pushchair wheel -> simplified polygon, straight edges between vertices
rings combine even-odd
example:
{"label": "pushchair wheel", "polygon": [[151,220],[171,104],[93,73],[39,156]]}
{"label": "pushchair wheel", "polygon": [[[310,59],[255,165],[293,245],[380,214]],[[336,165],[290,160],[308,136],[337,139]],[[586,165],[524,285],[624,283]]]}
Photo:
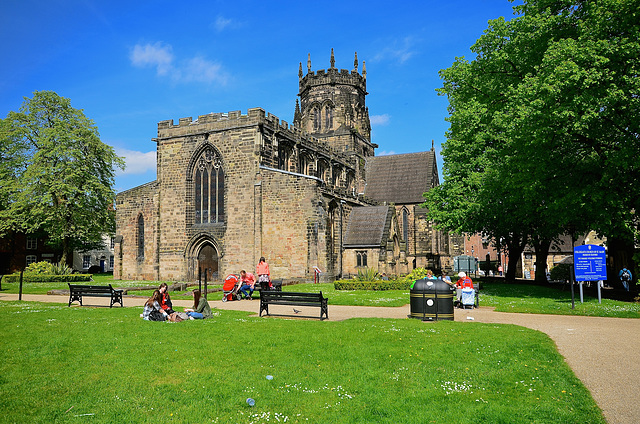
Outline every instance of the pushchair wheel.
{"label": "pushchair wheel", "polygon": [[224,297],[223,295],[222,302],[227,302],[227,296],[225,295]]}

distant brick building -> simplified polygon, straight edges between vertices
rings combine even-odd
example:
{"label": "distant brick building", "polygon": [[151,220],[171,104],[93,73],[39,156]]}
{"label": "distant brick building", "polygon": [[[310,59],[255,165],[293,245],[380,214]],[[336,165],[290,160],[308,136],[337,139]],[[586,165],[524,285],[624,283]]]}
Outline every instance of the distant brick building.
{"label": "distant brick building", "polygon": [[54,263],[58,263],[61,259],[62,253],[61,249],[50,246],[47,242],[49,238],[44,234],[27,234],[20,232],[11,231],[0,238],[0,275],[8,274],[24,270],[30,264],[43,261]]}
{"label": "distant brick building", "polygon": [[181,118],[176,126],[172,120],[159,122],[157,138],[157,180],[118,194],[114,278],[188,281],[196,279],[200,270],[206,269],[210,281],[241,269],[253,270],[260,257],[265,256],[275,278],[296,279],[313,279],[314,267],[320,268],[324,281],[352,274],[365,267],[393,274],[404,273],[422,265],[439,270],[449,262],[448,237],[432,228],[420,206],[423,192],[438,184],[435,150],[413,154],[374,157],[375,144],[371,142],[371,128],[366,103],[366,69],[363,61],[361,74],[356,54],[353,70],[337,70],[332,50],[330,69],[313,72],[308,58],[306,75],[299,67],[299,91],[292,126],[259,108],[249,109],[246,115],[236,112],[201,115],[197,119]]}

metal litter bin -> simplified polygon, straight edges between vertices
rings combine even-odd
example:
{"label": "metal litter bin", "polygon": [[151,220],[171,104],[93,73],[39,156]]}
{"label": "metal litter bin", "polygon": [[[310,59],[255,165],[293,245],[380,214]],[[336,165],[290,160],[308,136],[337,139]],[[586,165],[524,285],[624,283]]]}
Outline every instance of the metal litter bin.
{"label": "metal litter bin", "polygon": [[454,310],[453,301],[455,297],[455,287],[440,279],[422,279],[416,281],[410,291],[410,317],[421,319],[424,321],[443,320],[454,320]]}

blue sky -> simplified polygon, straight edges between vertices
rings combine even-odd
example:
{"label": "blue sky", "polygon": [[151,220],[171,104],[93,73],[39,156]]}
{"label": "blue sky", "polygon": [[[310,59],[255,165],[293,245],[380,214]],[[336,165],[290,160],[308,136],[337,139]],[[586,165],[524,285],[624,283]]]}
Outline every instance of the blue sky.
{"label": "blue sky", "polygon": [[329,68],[330,50],[334,49],[337,68],[352,70],[355,51],[367,70],[367,103],[372,123],[372,141],[379,145],[376,155],[416,152],[430,149],[433,139],[437,153],[445,140],[447,99],[434,91],[442,85],[437,71],[450,66],[457,55],[473,59],[469,49],[487,27],[487,21],[498,17],[513,18],[513,4],[507,0],[371,1],[195,1],[146,1],[4,0],[0,8],[0,37],[3,41],[0,71],[0,116],[5,117],[10,110],[18,110],[25,97],[31,97],[34,91],[51,90],[68,99],[97,124],[102,139],[126,159],[127,169],[116,177],[117,192],[155,180],[155,138],[159,121],[208,114],[260,107],[286,121],[292,122],[298,87],[298,67],[311,53],[312,71]]}

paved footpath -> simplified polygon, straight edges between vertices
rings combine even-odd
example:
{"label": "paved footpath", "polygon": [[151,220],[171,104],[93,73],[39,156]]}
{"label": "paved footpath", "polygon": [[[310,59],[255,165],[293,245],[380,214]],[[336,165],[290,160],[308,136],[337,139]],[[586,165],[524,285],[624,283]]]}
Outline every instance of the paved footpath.
{"label": "paved footpath", "polygon": [[[455,311],[455,321],[469,323],[494,323],[519,325],[546,333],[556,344],[558,349],[574,372],[590,391],[609,424],[640,424],[640,319],[605,318],[576,316],[505,313],[494,312],[491,308],[482,307],[478,309]],[[329,321],[338,321],[353,318],[407,318],[410,312],[409,304],[402,307],[364,307],[329,305]],[[274,316],[295,319],[319,319],[319,308],[301,307],[298,315],[290,307],[270,305],[270,313]],[[229,310],[241,310],[257,314],[259,310],[259,300],[224,302],[217,300],[210,300],[210,305],[215,308]],[[49,295],[24,295],[22,300],[61,303],[68,304],[68,297]],[[124,296],[125,307],[142,307],[146,298]],[[86,297],[84,301],[85,306],[108,306],[108,299]],[[17,300],[19,295],[0,293],[0,300]],[[188,307],[193,303],[186,300],[173,300],[175,306]],[[218,299],[218,294],[211,294],[210,299]]]}

